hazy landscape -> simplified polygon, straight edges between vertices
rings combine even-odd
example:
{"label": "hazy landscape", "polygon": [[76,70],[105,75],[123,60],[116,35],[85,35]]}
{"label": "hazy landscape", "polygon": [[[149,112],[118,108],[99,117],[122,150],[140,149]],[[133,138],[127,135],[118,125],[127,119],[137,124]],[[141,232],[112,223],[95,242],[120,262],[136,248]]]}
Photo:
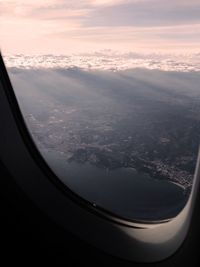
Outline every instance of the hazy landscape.
{"label": "hazy landscape", "polygon": [[[43,60],[35,57],[24,58],[20,55],[4,59],[9,63],[9,74],[26,122],[36,144],[49,164],[62,181],[75,192],[95,205],[101,207],[128,219],[165,219],[176,215],[182,208],[187,200],[191,189],[198,151],[200,132],[200,92],[199,88],[200,80],[200,74],[196,63],[191,60],[184,65],[177,59],[173,62],[165,58],[155,61],[156,55],[151,55],[151,59],[132,55],[132,62],[128,61],[121,55],[121,64],[119,64],[119,56],[110,56],[110,60],[101,54],[97,55],[87,55],[80,57],[61,57],[43,56]],[[122,59],[127,62],[128,66],[122,65]]]}

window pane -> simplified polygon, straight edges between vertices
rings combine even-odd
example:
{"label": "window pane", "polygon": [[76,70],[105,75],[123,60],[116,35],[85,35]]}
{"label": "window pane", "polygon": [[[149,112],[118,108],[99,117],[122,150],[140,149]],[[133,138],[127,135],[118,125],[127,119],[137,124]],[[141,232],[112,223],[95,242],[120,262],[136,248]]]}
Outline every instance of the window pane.
{"label": "window pane", "polygon": [[0,39],[5,62],[26,123],[36,145],[46,161],[61,181],[73,191],[96,206],[126,219],[149,220],[160,220],[172,218],[179,213],[187,201],[191,191],[199,144],[200,128],[199,118],[200,104],[200,55],[199,51],[200,37],[200,3],[196,1],[160,1],[156,0],[132,1],[94,1],[90,0],[78,1],[48,1],[48,4],[37,1],[16,1],[6,0],[0,3],[0,8],[4,11],[1,17],[1,34]]}

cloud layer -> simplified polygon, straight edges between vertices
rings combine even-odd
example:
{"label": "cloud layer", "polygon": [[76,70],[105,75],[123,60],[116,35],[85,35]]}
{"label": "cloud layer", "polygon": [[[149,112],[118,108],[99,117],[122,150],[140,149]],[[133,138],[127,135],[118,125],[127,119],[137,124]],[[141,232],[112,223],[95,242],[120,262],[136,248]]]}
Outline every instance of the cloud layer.
{"label": "cloud layer", "polygon": [[31,69],[62,69],[79,68],[85,70],[103,70],[116,71],[123,70],[140,68],[145,69],[154,69],[166,71],[191,72],[189,71],[200,71],[200,53],[198,54],[178,55],[174,56],[173,54],[164,55],[158,54],[147,54],[127,53],[125,54],[117,52],[113,52],[109,50],[98,52],[92,54],[64,55],[54,56],[56,55],[48,55],[32,56],[18,55],[6,56],[4,57],[6,65],[10,68]]}

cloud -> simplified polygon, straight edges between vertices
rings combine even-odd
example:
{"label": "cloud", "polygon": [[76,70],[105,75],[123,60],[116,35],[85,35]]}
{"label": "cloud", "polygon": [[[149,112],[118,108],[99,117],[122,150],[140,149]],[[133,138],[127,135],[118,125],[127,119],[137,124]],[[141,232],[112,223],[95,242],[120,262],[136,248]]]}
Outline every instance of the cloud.
{"label": "cloud", "polygon": [[82,69],[87,71],[90,70],[117,71],[140,68],[145,69],[155,69],[165,71],[187,72],[194,71],[200,71],[200,56],[197,54],[182,55],[178,55],[148,54],[147,55],[136,53],[128,53],[124,54],[117,52],[113,52],[109,50],[87,54],[67,55],[69,56],[59,55],[58,56],[52,55],[28,56],[21,55],[11,56],[6,56],[4,57],[6,65],[11,68],[28,69]]}
{"label": "cloud", "polygon": [[0,44],[3,51],[15,53],[53,53],[59,51],[63,53],[87,50],[88,51],[108,48],[110,49],[133,50],[138,49],[143,50],[148,49],[152,50],[163,49],[169,50],[181,48],[187,50],[198,50],[200,39],[199,31],[200,19],[200,4],[199,0],[192,0],[188,1],[184,0],[163,1],[157,0],[51,0],[47,1],[31,0],[27,1],[23,0],[0,0]]}
{"label": "cloud", "polygon": [[185,1],[167,1],[150,0],[147,5],[147,1],[125,2],[119,4],[114,6],[101,7],[92,11],[89,17],[86,18],[85,25],[88,26],[110,26],[114,27],[125,26],[137,26],[141,27],[146,26],[162,26],[182,24],[195,23],[200,22],[200,2],[198,3],[195,1],[189,3]]}
{"label": "cloud", "polygon": [[43,13],[45,18],[47,12],[52,12],[57,13],[57,17],[59,17],[61,11],[72,11],[85,9],[86,10],[91,11],[91,19],[97,18],[90,25],[100,24],[106,25],[108,17],[110,16],[110,25],[129,25],[136,24],[140,25],[159,22],[158,23],[174,21],[185,21],[199,19],[200,6],[200,2],[197,0],[185,1],[187,0],[162,1],[158,0],[77,0],[51,0],[47,1],[31,0],[27,1],[23,0],[0,0],[0,11],[3,16],[13,15],[22,16],[37,16],[37,13],[41,19]]}

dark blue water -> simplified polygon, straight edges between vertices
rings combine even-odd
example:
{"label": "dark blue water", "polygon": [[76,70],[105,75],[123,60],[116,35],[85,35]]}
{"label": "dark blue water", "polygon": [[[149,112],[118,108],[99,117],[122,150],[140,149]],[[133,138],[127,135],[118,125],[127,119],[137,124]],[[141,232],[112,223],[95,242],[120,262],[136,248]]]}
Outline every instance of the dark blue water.
{"label": "dark blue water", "polygon": [[185,204],[184,190],[179,186],[168,181],[158,180],[154,179],[143,173],[139,173],[135,170],[130,168],[123,168],[110,171],[87,164],[69,163],[56,153],[45,152],[44,155],[49,165],[62,181],[73,191],[83,198],[106,210],[126,219],[135,220],[159,220],[171,218],[178,214]]}

